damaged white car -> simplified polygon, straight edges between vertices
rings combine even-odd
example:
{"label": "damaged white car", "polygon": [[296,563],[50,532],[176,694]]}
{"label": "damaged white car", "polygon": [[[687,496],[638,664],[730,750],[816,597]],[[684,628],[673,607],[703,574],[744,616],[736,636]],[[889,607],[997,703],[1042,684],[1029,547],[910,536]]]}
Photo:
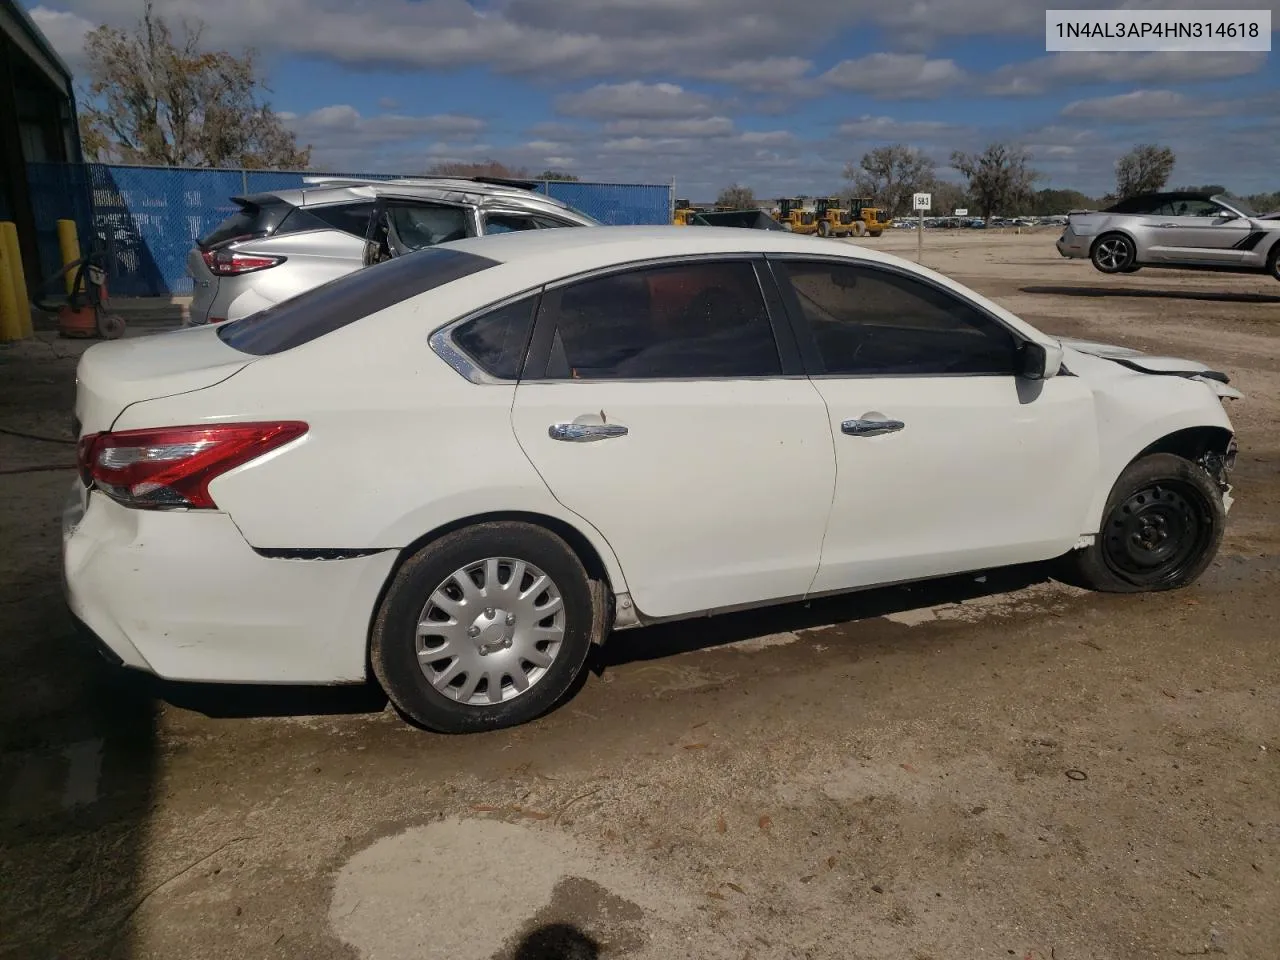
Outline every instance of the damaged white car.
{"label": "damaged white car", "polygon": [[1205,365],[1054,338],[942,275],[873,250],[780,232],[606,227],[511,234],[453,242],[358,271],[239,322],[93,346],[79,364],[80,474],[65,515],[64,575],[72,611],[119,663],[178,680],[339,684],[365,681],[370,670],[405,716],[433,730],[473,731],[524,722],[557,704],[609,630],[1061,556],[1084,583],[1109,592],[1169,589],[1189,584],[1211,563],[1223,535],[1236,443],[1222,400],[1240,395]]}

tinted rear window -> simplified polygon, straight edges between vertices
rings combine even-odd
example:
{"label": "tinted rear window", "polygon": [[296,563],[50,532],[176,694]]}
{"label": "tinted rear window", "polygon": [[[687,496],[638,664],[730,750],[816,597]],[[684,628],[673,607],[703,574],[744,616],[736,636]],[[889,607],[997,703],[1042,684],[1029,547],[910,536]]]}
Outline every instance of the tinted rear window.
{"label": "tinted rear window", "polygon": [[496,265],[498,261],[457,251],[433,248],[408,254],[374,266],[360,269],[245,318],[225,324],[218,331],[219,338],[235,349],[252,355],[269,355],[283,352],[306,343],[409,298]]}
{"label": "tinted rear window", "polygon": [[245,200],[235,200],[240,208],[197,242],[201,247],[208,248],[240,237],[260,237],[270,235],[294,209],[292,205],[280,200],[261,202],[253,202]]}

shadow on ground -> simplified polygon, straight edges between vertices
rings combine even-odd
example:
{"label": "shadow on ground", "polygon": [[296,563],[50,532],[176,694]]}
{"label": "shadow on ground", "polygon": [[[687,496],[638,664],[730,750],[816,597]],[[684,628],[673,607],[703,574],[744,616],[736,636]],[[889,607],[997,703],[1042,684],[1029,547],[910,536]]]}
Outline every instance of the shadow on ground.
{"label": "shadow on ground", "polygon": [[1023,293],[1056,296],[1102,298],[1118,297],[1129,298],[1189,300],[1216,302],[1252,304],[1280,304],[1280,296],[1255,293],[1241,293],[1201,290],[1189,288],[1160,289],[1121,287],[1074,286],[1023,286],[1018,289]]}

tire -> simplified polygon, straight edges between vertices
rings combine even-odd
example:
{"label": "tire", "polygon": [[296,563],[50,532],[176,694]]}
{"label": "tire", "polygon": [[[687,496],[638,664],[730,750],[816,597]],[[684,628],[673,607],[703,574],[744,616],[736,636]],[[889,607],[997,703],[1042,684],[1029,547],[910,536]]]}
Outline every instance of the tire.
{"label": "tire", "polygon": [[1205,571],[1216,555],[1224,533],[1226,517],[1221,491],[1207,472],[1195,463],[1171,454],[1153,454],[1132,463],[1119,477],[1108,499],[1098,535],[1091,546],[1068,553],[1064,579],[1102,592],[1129,593],[1177,589],[1192,583]]}
{"label": "tire", "polygon": [[858,237],[863,237],[867,235],[868,229],[864,221],[859,220],[854,222],[853,227],[853,234]]}
{"label": "tire", "polygon": [[1280,281],[1280,240],[1273,247],[1268,257],[1266,268],[1269,275],[1275,280]]}
{"label": "tire", "polygon": [[830,223],[824,220],[819,223],[818,232],[821,237],[826,238],[830,236]]}
{"label": "tire", "polygon": [[1128,236],[1118,233],[1108,233],[1098,238],[1091,250],[1091,259],[1096,269],[1105,274],[1113,274],[1125,272],[1136,261],[1136,249],[1134,243]]}
{"label": "tire", "polygon": [[[522,522],[490,522],[455,531],[425,546],[401,565],[375,617],[370,644],[371,668],[392,703],[409,719],[437,733],[462,733],[499,729],[530,721],[554,707],[581,673],[595,633],[598,613],[589,580],[580,559],[562,539],[542,527]],[[528,594],[537,575],[549,578],[537,595]],[[490,584],[496,568],[497,588]],[[515,575],[521,582],[512,590]],[[548,616],[536,617],[545,608]]]}

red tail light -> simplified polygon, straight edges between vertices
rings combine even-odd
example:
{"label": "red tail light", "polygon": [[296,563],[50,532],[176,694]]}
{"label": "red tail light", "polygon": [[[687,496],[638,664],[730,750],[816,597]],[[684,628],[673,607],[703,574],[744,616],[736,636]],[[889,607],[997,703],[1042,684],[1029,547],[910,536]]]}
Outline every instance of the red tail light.
{"label": "red tail light", "polygon": [[186,426],[92,434],[81,439],[78,450],[82,479],[126,506],[152,509],[178,507],[208,509],[217,507],[208,490],[209,483],[221,474],[276,449],[306,433],[309,425],[296,421],[283,421]]}
{"label": "red tail light", "polygon": [[201,251],[201,256],[211,273],[216,276],[235,276],[270,268],[284,262],[284,257],[250,254],[235,252],[224,248],[206,249]]}

